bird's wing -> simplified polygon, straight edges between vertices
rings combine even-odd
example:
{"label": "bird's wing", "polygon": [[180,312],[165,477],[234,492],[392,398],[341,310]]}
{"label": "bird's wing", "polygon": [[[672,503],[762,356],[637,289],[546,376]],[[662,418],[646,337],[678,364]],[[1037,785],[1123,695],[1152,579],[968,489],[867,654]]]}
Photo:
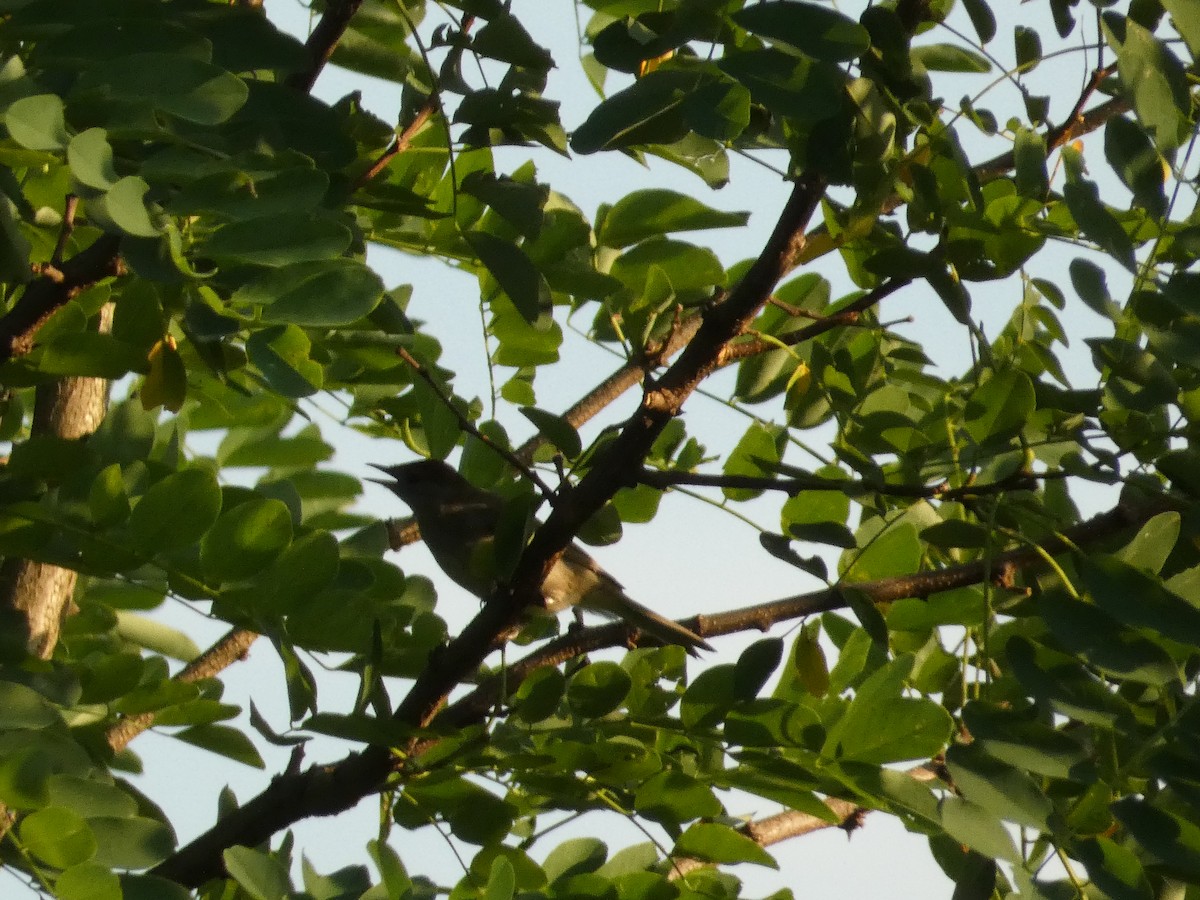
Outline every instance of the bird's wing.
{"label": "bird's wing", "polygon": [[[559,563],[551,572],[543,586],[548,608],[556,612],[577,602],[580,607],[629,624],[666,643],[680,644],[693,654],[696,649],[712,649],[710,645],[692,631],[660,615],[635,601],[626,594],[619,582],[578,545],[573,544],[568,547]],[[568,591],[566,585],[573,587],[575,591]]]}

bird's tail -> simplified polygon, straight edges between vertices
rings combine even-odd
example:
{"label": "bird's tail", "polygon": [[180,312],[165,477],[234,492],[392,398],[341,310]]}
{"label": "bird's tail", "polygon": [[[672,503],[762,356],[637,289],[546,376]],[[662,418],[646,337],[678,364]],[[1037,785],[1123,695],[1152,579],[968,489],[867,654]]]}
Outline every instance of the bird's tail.
{"label": "bird's tail", "polygon": [[664,617],[631,599],[622,592],[619,599],[611,596],[604,597],[603,603],[596,603],[594,598],[588,598],[591,602],[584,604],[589,608],[622,620],[628,624],[665,643],[683,646],[691,656],[697,656],[697,650],[712,651],[713,647],[701,637],[682,625]]}

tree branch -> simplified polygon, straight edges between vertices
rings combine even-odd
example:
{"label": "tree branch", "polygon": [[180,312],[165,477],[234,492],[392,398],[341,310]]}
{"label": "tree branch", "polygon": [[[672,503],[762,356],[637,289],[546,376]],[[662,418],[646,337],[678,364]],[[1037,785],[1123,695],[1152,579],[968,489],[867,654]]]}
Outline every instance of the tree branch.
{"label": "tree branch", "polygon": [[678,485],[779,491],[793,496],[803,491],[835,491],[852,498],[874,495],[881,495],[918,499],[958,500],[1019,490],[1034,489],[1040,481],[1059,480],[1069,477],[1069,473],[1062,471],[1035,472],[1017,471],[997,481],[983,484],[973,483],[953,488],[945,481],[934,484],[897,484],[865,479],[860,480],[827,478],[807,473],[790,477],[780,477],[651,470],[643,469],[637,476],[637,482],[662,490]]}
{"label": "tree branch", "polygon": [[[762,847],[770,846],[789,839],[833,827],[841,828],[849,834],[861,826],[866,815],[874,810],[843,799],[828,797],[823,800],[835,818],[834,822],[808,813],[792,810],[748,822],[739,830]],[[674,860],[669,880],[677,880],[698,869],[708,867],[713,864],[693,858]],[[923,765],[909,770],[908,774],[916,781],[927,782],[939,779],[939,775],[933,766]]]}
{"label": "tree branch", "polygon": [[324,13],[306,42],[305,47],[309,55],[309,63],[306,68],[289,76],[286,82],[289,86],[303,92],[310,92],[318,77],[331,56],[354,15],[364,0],[328,0]]}
{"label": "tree branch", "polygon": [[87,247],[59,266],[49,264],[41,268],[42,274],[28,284],[11,310],[0,318],[0,365],[31,350],[38,330],[51,315],[83,290],[105,278],[120,274],[119,247],[120,239],[117,235],[103,234]]}
{"label": "tree branch", "polygon": [[[245,658],[249,648],[260,635],[245,629],[235,628],[228,632],[210,648],[180,671],[172,680],[184,683],[190,683],[213,677],[235,662]],[[119,751],[125,748],[132,739],[152,726],[157,716],[154,712],[123,716],[105,731],[106,742],[113,751]]]}

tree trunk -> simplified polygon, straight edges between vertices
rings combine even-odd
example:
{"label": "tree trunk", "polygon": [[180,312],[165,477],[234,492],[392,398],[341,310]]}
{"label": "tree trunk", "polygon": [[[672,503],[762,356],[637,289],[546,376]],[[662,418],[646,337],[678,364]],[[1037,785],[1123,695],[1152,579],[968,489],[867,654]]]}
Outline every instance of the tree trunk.
{"label": "tree trunk", "polygon": [[[62,621],[69,611],[78,573],[57,566],[23,559],[6,559],[0,567],[0,608],[14,609],[24,618],[28,630],[27,645],[30,654],[43,659],[49,659],[58,640]],[[39,387],[36,391],[32,433],[38,435],[51,435],[70,440],[80,440],[93,433],[101,423],[107,410],[109,383],[106,379],[91,377],[70,377]],[[100,313],[98,326],[100,331],[107,332],[111,326],[112,304],[106,304]]]}

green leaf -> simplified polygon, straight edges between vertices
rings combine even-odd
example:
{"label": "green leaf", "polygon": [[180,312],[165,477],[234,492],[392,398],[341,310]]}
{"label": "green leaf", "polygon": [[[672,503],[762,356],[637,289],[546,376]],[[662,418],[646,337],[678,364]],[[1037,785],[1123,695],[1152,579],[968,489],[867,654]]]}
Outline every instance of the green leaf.
{"label": "green leaf", "polygon": [[54,896],[62,900],[133,900],[133,895],[123,893],[121,883],[117,875],[107,867],[88,862],[70,868],[60,874],[54,885],[55,891]]}
{"label": "green leaf", "polygon": [[[203,212],[234,220],[243,220],[310,213],[320,205],[329,188],[329,176],[321,170],[312,168],[310,160],[302,160],[307,164],[299,165],[296,157],[287,157],[277,163],[281,168],[246,172],[234,169],[200,177],[186,184],[170,201],[169,209],[175,214],[188,215]],[[184,175],[167,170],[162,175],[170,180],[183,179]]]}
{"label": "green leaf", "polygon": [[547,186],[478,170],[469,173],[462,179],[461,190],[483,201],[522,233],[529,240],[535,239],[541,231],[545,218],[545,208],[550,192]]}
{"label": "green leaf", "polygon": [[608,210],[597,230],[597,240],[605,246],[623,248],[650,237],[673,232],[744,226],[749,219],[749,212],[727,212],[714,209],[689,196],[665,189],[645,189],[626,195]]}
{"label": "green leaf", "polygon": [[981,748],[994,757],[1015,767],[1052,778],[1072,778],[1089,782],[1093,777],[1085,763],[1087,755],[1083,748],[1069,736],[1041,722],[1036,721],[1028,714],[995,707],[973,701],[963,709],[964,722]]}
{"label": "green leaf", "polygon": [[483,265],[496,281],[528,324],[538,323],[551,307],[550,289],[545,279],[522,248],[510,241],[484,232],[472,231],[463,236]]}
{"label": "green leaf", "polygon": [[30,150],[49,151],[60,150],[67,146],[70,137],[66,129],[62,99],[57,94],[40,94],[19,99],[12,103],[4,113],[4,123],[14,141]]}
{"label": "green leaf", "polygon": [[1033,385],[1027,373],[1014,368],[995,373],[973,392],[965,410],[964,426],[974,441],[981,444],[990,439],[1006,437],[1023,428],[1036,406],[1036,398]]}
{"label": "green leaf", "polygon": [[827,694],[830,684],[830,676],[827,660],[819,639],[819,624],[813,623],[801,629],[795,640],[791,656],[791,668],[795,678],[808,694],[820,698]]}
{"label": "green leaf", "polygon": [[1047,196],[1049,189],[1049,180],[1046,163],[1047,157],[1047,148],[1043,136],[1032,128],[1021,128],[1016,131],[1014,146],[1015,179],[1018,192],[1021,196],[1041,201]]}
{"label": "green leaf", "polygon": [[908,760],[930,758],[944,749],[953,728],[953,722],[947,711],[934,701],[901,696],[901,691],[913,665],[912,656],[902,656],[886,665],[863,682],[846,712],[830,731],[823,754],[877,765]]}
{"label": "green leaf", "polygon": [[549,412],[528,406],[522,406],[519,411],[539,430],[537,431],[569,459],[576,459],[582,451],[582,443],[577,431],[565,418]]}
{"label": "green leaf", "polygon": [[1104,149],[1107,160],[1123,183],[1133,194],[1136,202],[1145,209],[1150,216],[1157,218],[1166,215],[1167,205],[1165,183],[1169,173],[1169,166],[1154,146],[1148,133],[1138,124],[1124,116],[1115,116],[1107,122],[1104,134]]}
{"label": "green leaf", "polygon": [[689,730],[713,727],[721,722],[728,711],[739,700],[736,690],[736,669],[729,665],[718,665],[700,672],[684,693],[681,703],[680,717]]}
{"label": "green leaf", "polygon": [[1193,58],[1200,56],[1200,2],[1196,0],[1161,0],[1163,6],[1171,16],[1172,24],[1183,38]]}
{"label": "green leaf", "polygon": [[244,502],[221,514],[213,526],[202,538],[200,550],[200,560],[207,577],[217,581],[234,581],[255,575],[271,564],[286,548],[292,539],[292,518],[287,506],[279,500],[269,499]]}
{"label": "green leaf", "polygon": [[43,695],[27,686],[9,681],[0,681],[0,727],[7,731],[11,729],[34,730],[45,728],[61,721],[59,713],[46,699]]}
{"label": "green leaf", "polygon": [[155,876],[144,874],[137,875],[125,873],[120,878],[123,900],[191,900],[192,894],[176,882]]}
{"label": "green leaf", "polygon": [[565,694],[566,680],[558,669],[548,667],[536,671],[522,681],[521,685],[511,699],[514,715],[523,722],[530,724],[542,721],[557,712],[560,702]]}
{"label": "green leaf", "polygon": [[659,822],[676,828],[695,819],[719,815],[722,808],[710,785],[675,769],[666,769],[637,786],[634,805],[638,813]]}
{"label": "green leaf", "polygon": [[251,363],[257,367],[272,388],[283,396],[297,399],[310,396],[320,390],[324,383],[325,368],[311,357],[312,343],[303,329],[293,323],[254,331],[246,341],[246,352]]}
{"label": "green leaf", "polygon": [[339,258],[298,263],[272,270],[253,279],[236,290],[230,299],[231,305],[249,311],[258,309],[263,322],[317,327],[347,325],[369,314],[378,304],[383,294],[383,283],[378,275],[359,261]]}
{"label": "green leaf", "polygon": [[1116,218],[1100,199],[1099,189],[1095,183],[1081,178],[1065,185],[1063,191],[1068,208],[1083,234],[1117,262],[1130,271],[1135,271],[1136,263],[1132,241]]}
{"label": "green leaf", "polygon": [[1018,65],[1024,73],[1032,71],[1042,59],[1043,54],[1041,41],[1037,31],[1022,25],[1017,25],[1014,30],[1014,43],[1015,57]]}
{"label": "green leaf", "polygon": [[[725,186],[730,180],[729,155],[721,142],[693,132],[670,144],[650,144],[645,147],[645,152],[679,166],[702,179],[707,186],[715,190]],[[689,95],[684,104],[685,113],[689,112],[690,102],[694,100],[694,95]]]}
{"label": "green leaf", "polygon": [[776,49],[729,52],[718,63],[722,71],[748,89],[754,101],[779,115],[795,119],[798,124],[814,124],[826,121],[842,112],[847,99],[845,75],[835,64],[800,58]]}
{"label": "green leaf", "polygon": [[158,237],[162,230],[150,218],[144,197],[150,188],[145,180],[137,176],[125,176],[117,181],[105,194],[91,202],[91,211],[102,219],[110,223],[118,230],[134,237]]}
{"label": "green leaf", "polygon": [[1012,637],[1004,647],[1014,674],[1025,689],[1034,697],[1048,704],[1057,713],[1081,722],[1109,727],[1131,712],[1123,700],[1074,658],[1019,637]]}
{"label": "green leaf", "polygon": [[629,249],[612,262],[610,274],[624,283],[633,296],[632,308],[636,311],[652,305],[658,300],[692,303],[701,302],[710,298],[714,289],[726,283],[726,272],[712,251],[687,242],[664,238],[646,239]]}
{"label": "green leaf", "polygon": [[1200,828],[1193,822],[1155,806],[1140,798],[1128,796],[1111,805],[1113,813],[1150,857],[1165,873],[1191,881],[1200,878]]}
{"label": "green leaf", "polygon": [[565,841],[550,851],[545,860],[543,867],[547,881],[553,883],[576,874],[595,871],[604,862],[607,855],[607,846],[596,837],[583,837]]}
{"label": "green leaf", "polygon": [[958,842],[983,856],[1019,864],[1022,858],[1014,843],[1011,835],[999,819],[967,800],[954,796],[949,796],[942,801],[939,810],[939,819],[946,832]]}
{"label": "green leaf", "polygon": [[644,144],[670,144],[684,137],[687,131],[682,112],[686,94],[695,87],[694,78],[676,71],[656,70],[639,79],[632,85],[607,97],[572,134],[570,146],[578,154],[590,154],[600,150]]}
{"label": "green leaf", "polygon": [[1152,137],[1156,146],[1164,153],[1174,150],[1190,130],[1190,97],[1185,69],[1164,43],[1149,30],[1132,19],[1109,11],[1102,18],[1105,37],[1116,53],[1119,73],[1123,86],[1132,98],[1134,109],[1140,121]]}
{"label": "green leaf", "polygon": [[71,139],[67,149],[67,159],[73,175],[81,184],[102,191],[106,191],[114,186],[120,179],[113,162],[113,151],[108,141],[106,129],[94,127],[77,134]]}
{"label": "green leaf", "polygon": [[258,751],[244,732],[238,728],[214,724],[191,726],[171,736],[177,739],[257,769],[265,769],[265,764]]}
{"label": "green leaf", "polygon": [[117,786],[93,779],[65,773],[52,776],[49,783],[51,804],[68,808],[85,818],[97,816],[132,816],[137,814],[137,801],[131,794]]}
{"label": "green leaf", "polygon": [[59,334],[47,342],[40,361],[40,370],[46,374],[96,377],[114,379],[119,378],[133,371],[141,371],[146,367],[147,361],[145,352],[139,348],[131,346],[111,335],[89,331]]}
{"label": "green leaf", "polygon": [[868,49],[871,42],[869,33],[863,26],[842,14],[814,3],[802,2],[798,0],[771,0],[740,9],[732,18],[738,25],[779,45],[810,57],[835,62],[845,62],[856,58]]}
{"label": "green leaf", "polygon": [[1089,260],[1076,257],[1069,265],[1069,271],[1072,284],[1077,294],[1091,310],[1108,319],[1114,319],[1120,314],[1120,309],[1110,295],[1104,270]]}
{"label": "green leaf", "polygon": [[1113,900],[1152,900],[1155,894],[1150,885],[1141,862],[1132,850],[1103,836],[1079,842],[1073,849],[1071,854],[1086,866],[1089,878]]}
{"label": "green leaf", "polygon": [[735,666],[734,681],[736,694],[746,700],[756,697],[780,663],[783,656],[783,641],[777,637],[757,641],[749,646],[741,653]]}
{"label": "green leaf", "polygon": [[116,868],[139,869],[148,868],[161,862],[175,850],[175,836],[170,828],[157,820],[140,816],[130,817],[92,817],[88,822],[97,840],[98,848],[94,861]]}
{"label": "green leaf", "polygon": [[1179,668],[1162,646],[1137,634],[1097,607],[1072,598],[1059,590],[1040,597],[1038,607],[1054,635],[1068,652],[1075,653],[1104,673],[1159,686],[1178,681],[1180,677]]}
{"label": "green leaf", "polygon": [[973,26],[981,44],[988,44],[996,35],[996,20],[987,0],[964,0],[963,4],[968,13]]}
{"label": "green leaf", "polygon": [[221,261],[268,266],[283,266],[297,263],[328,260],[339,257],[351,246],[352,234],[346,226],[325,216],[289,214],[230,223],[219,228],[202,246],[201,252]]}
{"label": "green leaf", "polygon": [[516,809],[513,804],[462,778],[444,777],[409,785],[406,789],[424,822],[432,810],[439,812],[449,825],[452,833],[461,840],[481,846],[495,843],[511,829]]}
{"label": "green leaf", "polygon": [[216,456],[221,465],[227,467],[306,468],[313,469],[320,463],[332,457],[335,449],[323,439],[316,425],[310,425],[291,436],[281,436],[274,428],[264,429],[246,428],[229,430]]}
{"label": "green leaf", "polygon": [[913,61],[933,71],[983,74],[991,71],[991,64],[986,57],[959,45],[942,43],[932,43],[913,46],[911,53]]}
{"label": "green leaf", "polygon": [[1155,574],[1161,571],[1179,539],[1182,521],[1179,512],[1169,511],[1157,515],[1148,520],[1137,533],[1117,554],[1123,562],[1144,572]]}
{"label": "green leaf", "polygon": [[191,468],[172,474],[152,485],[133,508],[126,526],[133,548],[146,553],[155,553],[185,547],[197,541],[216,522],[221,506],[221,492],[213,474],[205,469]]}
{"label": "green leaf", "polygon": [[498,856],[493,860],[487,883],[483,891],[482,900],[512,900],[516,887],[516,876],[511,862],[502,856]]}
{"label": "green leaf", "polygon": [[471,43],[472,50],[483,56],[535,71],[544,71],[554,67],[554,62],[549,51],[536,43],[514,14],[489,16],[486,24],[477,33]]}
{"label": "green leaf", "polygon": [[105,867],[88,861],[72,867],[61,873],[55,883],[55,896],[61,900],[130,900],[129,895],[123,895],[121,884],[117,874]]}
{"label": "green leaf", "polygon": [[61,807],[52,806],[32,812],[22,820],[19,827],[19,836],[26,849],[44,862],[55,868],[64,869],[89,860],[96,853],[97,843],[86,821],[74,811]]}
{"label": "green leaf", "polygon": [[1113,557],[1095,554],[1078,562],[1084,583],[1097,607],[1124,624],[1168,637],[1173,640],[1200,648],[1200,610],[1165,589],[1158,578]]}
{"label": "green leaf", "polygon": [[728,77],[722,77],[716,81],[703,85],[686,97],[682,109],[685,120],[694,133],[692,137],[707,138],[723,144],[734,141],[746,130],[751,120],[751,95],[747,88]]}
{"label": "green leaf", "polygon": [[145,617],[123,610],[117,610],[117,618],[116,633],[133,644],[164,656],[186,662],[190,662],[200,656],[201,650],[188,635],[162,621]]}
{"label": "green leaf", "polygon": [[588,718],[600,718],[618,708],[628,695],[632,685],[632,680],[622,667],[615,662],[601,661],[585,667],[569,679],[566,693],[567,701],[577,716]]}
{"label": "green leaf", "polygon": [[103,90],[111,99],[138,104],[146,104],[198,125],[216,125],[226,121],[246,103],[249,93],[246,83],[236,76],[200,59],[179,54],[147,52],[122,56],[91,67],[81,76],[77,90]]}
{"label": "green leaf", "polygon": [[[723,474],[731,476],[746,475],[756,477],[771,477],[776,474],[774,465],[781,461],[782,441],[786,433],[778,427],[756,422],[748,428],[734,448],[726,458],[723,468]],[[738,501],[744,501],[761,495],[762,489],[725,487],[721,490],[727,499]]]}
{"label": "green leaf", "polygon": [[224,850],[222,857],[226,870],[233,879],[256,900],[285,900],[291,894],[291,884],[285,867],[275,856],[242,846],[234,846]]}
{"label": "green leaf", "polygon": [[1048,819],[1053,811],[1053,804],[1040,787],[1028,774],[996,760],[974,745],[954,745],[946,752],[946,761],[955,784],[963,797],[995,816],[1017,824],[1043,831],[1049,831]]}
{"label": "green leaf", "polygon": [[862,551],[849,550],[845,552],[839,565],[844,580],[855,582],[876,580],[913,572],[923,551],[916,526],[910,521],[900,520],[891,524],[880,534],[872,539]]}
{"label": "green leaf", "polygon": [[690,857],[718,864],[750,863],[777,869],[779,865],[759,844],[729,826],[715,823],[697,823],[690,826],[676,842],[671,856]]}
{"label": "green leaf", "polygon": [[38,808],[46,805],[49,800],[49,790],[48,783],[52,773],[53,761],[45,750],[35,744],[12,749],[6,748],[6,753],[0,760],[0,802],[13,809],[21,810]]}

